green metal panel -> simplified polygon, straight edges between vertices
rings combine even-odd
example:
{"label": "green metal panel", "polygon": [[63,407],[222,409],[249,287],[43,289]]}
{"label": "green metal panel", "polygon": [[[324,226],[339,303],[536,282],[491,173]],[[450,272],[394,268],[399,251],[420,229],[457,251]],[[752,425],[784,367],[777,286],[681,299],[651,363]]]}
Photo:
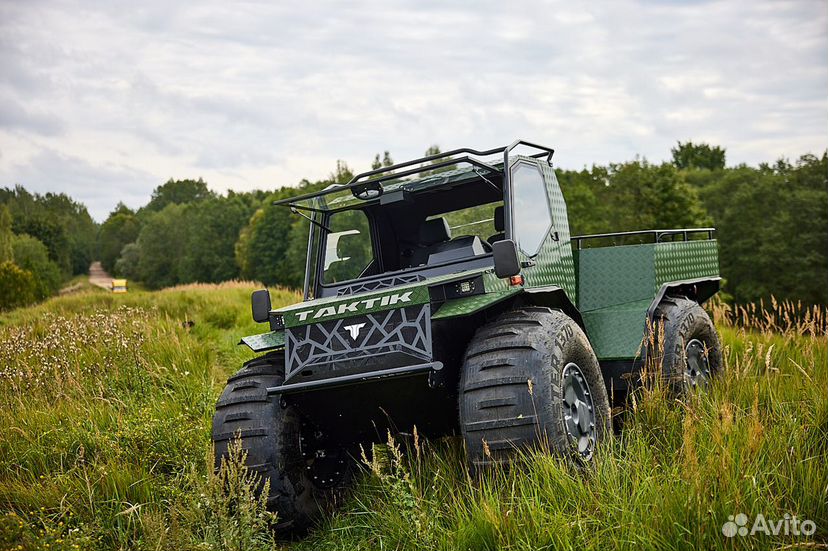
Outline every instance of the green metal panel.
{"label": "green metal panel", "polygon": [[506,292],[513,289],[509,282],[509,278],[498,278],[495,274],[493,269],[489,269],[483,273],[484,288],[486,293]]}
{"label": "green metal panel", "polygon": [[649,298],[651,301],[654,294],[653,285],[655,274],[652,244],[644,244],[584,249],[578,251],[578,307],[582,312]]}
{"label": "green metal panel", "polygon": [[647,299],[652,300],[663,283],[718,276],[718,251],[716,240],[688,241],[605,247],[579,250],[577,255],[579,306],[580,311],[588,311],[633,301]]}
{"label": "green metal panel", "polygon": [[717,240],[698,240],[690,241],[659,243],[654,246],[655,260],[655,279],[654,290],[658,289],[663,283],[707,277],[714,277],[719,275],[718,249]]}
{"label": "green metal panel", "polygon": [[477,312],[522,292],[521,288],[515,288],[505,292],[489,293],[457,299],[451,300],[442,305],[432,317],[432,320],[444,319],[468,315]]}
{"label": "green metal panel", "polygon": [[604,247],[580,250],[577,254],[579,305],[590,340],[599,359],[629,359],[637,357],[644,334],[647,311],[660,287],[665,283],[718,276],[717,243],[711,240]]}
{"label": "green metal panel", "polygon": [[280,330],[281,331],[274,331],[262,334],[243,337],[239,344],[245,344],[255,352],[259,352],[285,347],[285,338],[284,331]]}
{"label": "green metal panel", "polygon": [[[576,303],[576,283],[575,272],[566,204],[553,168],[548,163],[528,157],[516,156],[515,161],[525,161],[538,166],[544,178],[552,219],[551,231],[544,241],[537,255],[531,259],[535,262],[534,266],[525,268],[522,272],[525,278],[527,287],[538,287],[557,286],[562,288],[572,302]],[[558,240],[553,239],[553,232],[557,232]],[[514,217],[519,217],[522,213],[514,213]],[[522,259],[529,259],[521,252]]]}
{"label": "green metal panel", "polygon": [[582,313],[588,337],[599,360],[620,359],[631,359],[640,355],[640,349],[646,324],[647,310],[653,298],[649,299],[628,303]]}

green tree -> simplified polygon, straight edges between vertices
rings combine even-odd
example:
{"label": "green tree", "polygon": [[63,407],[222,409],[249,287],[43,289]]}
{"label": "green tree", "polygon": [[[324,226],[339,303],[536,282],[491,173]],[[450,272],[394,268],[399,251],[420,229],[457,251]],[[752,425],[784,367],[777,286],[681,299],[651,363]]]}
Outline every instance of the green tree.
{"label": "green tree", "polygon": [[[425,171],[420,174],[423,176],[427,176],[457,169],[457,165],[455,163],[429,171]],[[425,157],[436,155],[442,153],[441,149],[437,143],[428,147],[424,154]],[[433,165],[451,160],[451,156],[430,161],[429,164]]]}
{"label": "green tree", "polygon": [[12,218],[8,207],[4,204],[0,204],[0,262],[3,262],[13,260],[12,244],[14,235],[12,231]]}
{"label": "green tree", "polygon": [[[302,194],[318,191],[332,184],[331,179],[314,182],[303,180],[298,187],[283,187],[265,200],[262,207],[252,214],[248,223],[239,233],[239,239],[235,247],[235,258],[243,278],[257,280],[270,285],[282,285],[295,288],[301,286],[304,278],[307,241],[310,224],[304,217],[292,213],[284,206],[273,206],[273,201]],[[330,178],[338,177],[347,182],[352,176],[346,164],[338,163],[337,170]]]}
{"label": "green tree", "polygon": [[0,262],[0,311],[7,310],[34,303],[36,294],[36,284],[31,272],[24,270],[11,261]]}
{"label": "green tree", "polygon": [[254,224],[250,228],[250,236],[246,253],[246,262],[249,267],[247,275],[251,278],[269,285],[279,284],[286,285],[289,278],[290,269],[285,258],[290,245],[289,239],[294,215],[286,207],[266,204],[258,217],[254,216],[251,220]]}
{"label": "green tree", "polygon": [[28,234],[42,242],[48,248],[49,256],[60,268],[62,273],[67,275],[71,273],[72,265],[70,251],[70,245],[66,230],[59,220],[51,216],[43,209],[27,217],[15,220],[14,230],[16,234]]}
{"label": "green tree", "polygon": [[51,296],[59,290],[62,280],[60,269],[54,262],[49,259],[48,251],[45,245],[35,238],[28,235],[22,234],[15,237],[13,241],[13,256],[15,264],[22,269],[30,273],[35,285],[34,294],[34,299],[39,301]]}
{"label": "green tree", "polygon": [[44,210],[59,221],[65,233],[68,246],[69,261],[71,273],[76,274],[86,273],[92,260],[96,242],[98,227],[89,214],[85,206],[64,194],[57,194],[47,193],[40,200]]}
{"label": "green tree", "polygon": [[51,259],[59,265],[64,275],[85,272],[92,258],[97,231],[97,226],[88,214],[86,207],[63,194],[48,193],[44,195],[31,194],[21,186],[16,186],[12,189],[6,188],[0,189],[0,204],[5,204],[12,214],[12,231],[18,234],[26,233],[36,238],[46,245]]}
{"label": "green tree", "polygon": [[382,158],[381,158],[379,153],[376,154],[374,159],[371,165],[372,171],[380,168],[392,166],[394,163],[390,155],[389,151],[384,151]]}
{"label": "green tree", "polygon": [[652,165],[643,159],[628,162],[612,164],[608,167],[593,166],[591,170],[573,171],[558,171],[559,180],[567,203],[572,234],[578,234],[698,226],[708,224],[710,220],[703,206],[697,190],[688,184],[683,173],[670,164]]}
{"label": "green tree", "polygon": [[177,204],[171,203],[159,212],[152,214],[143,226],[136,242],[139,249],[139,258],[138,271],[141,280],[150,288],[159,288],[175,285],[181,281],[179,270],[179,260],[183,253],[186,240],[185,228],[182,223],[185,207]]}
{"label": "green tree", "polygon": [[182,180],[175,180],[171,179],[162,185],[156,187],[152,194],[151,201],[141,210],[148,212],[158,212],[164,209],[168,204],[184,204],[202,201],[215,196],[213,192],[209,190],[206,183],[200,178],[197,180],[188,179]]}
{"label": "green tree", "polygon": [[255,263],[250,253],[250,246],[252,238],[253,228],[259,224],[264,215],[264,208],[259,208],[253,214],[246,225],[240,230],[239,237],[234,246],[234,255],[236,263],[239,268],[240,276],[245,279],[255,279],[254,271]]}
{"label": "green tree", "polygon": [[140,261],[140,248],[137,243],[130,243],[124,246],[114,267],[114,275],[118,277],[125,278],[129,280],[140,280],[140,273],[139,269]]}
{"label": "green tree", "polygon": [[680,169],[694,169],[721,170],[725,168],[725,149],[718,146],[711,146],[705,143],[697,144],[689,141],[684,143],[677,141],[677,146],[671,149],[673,164]]}
{"label": "green tree", "polygon": [[722,274],[727,283],[727,290],[739,302],[766,300],[771,296],[812,304],[828,304],[828,288],[825,281],[828,265],[828,191],[825,184],[828,171],[828,158],[824,152],[821,158],[811,155],[802,156],[794,166],[783,159],[772,166],[764,165],[758,169],[742,166],[726,171],[721,178],[701,191],[717,226]]}
{"label": "green tree", "polygon": [[606,167],[593,165],[589,170],[585,168],[580,171],[556,170],[558,180],[566,200],[571,234],[576,235],[614,231],[608,221],[611,215],[612,205],[607,202],[609,179],[609,173]]}
{"label": "green tree", "polygon": [[608,199],[613,206],[611,219],[616,231],[697,226],[707,224],[709,220],[696,190],[688,185],[683,175],[672,165],[665,163],[658,165],[649,164],[646,160],[610,165],[608,193]]}
{"label": "green tree", "polygon": [[124,246],[135,241],[138,237],[141,229],[141,221],[134,213],[121,204],[117,207],[101,226],[98,241],[98,255],[104,269],[110,272],[114,270],[118,258]]}
{"label": "green tree", "polygon": [[[330,183],[344,184],[350,181],[354,176],[352,169],[350,169],[345,161],[337,160],[336,163],[336,168],[334,172],[330,174],[328,179]],[[302,187],[308,183],[305,179],[299,186]]]}
{"label": "green tree", "polygon": [[183,282],[195,281],[204,282],[219,282],[239,277],[239,270],[234,260],[234,247],[239,237],[240,231],[250,217],[251,209],[242,199],[236,196],[209,198],[197,204],[187,205],[185,215],[185,226],[187,230],[186,243],[179,270]]}

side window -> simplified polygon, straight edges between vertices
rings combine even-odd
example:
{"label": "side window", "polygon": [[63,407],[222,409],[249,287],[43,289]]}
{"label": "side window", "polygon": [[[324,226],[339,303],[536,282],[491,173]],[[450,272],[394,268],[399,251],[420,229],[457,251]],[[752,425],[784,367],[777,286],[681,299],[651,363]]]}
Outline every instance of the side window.
{"label": "side window", "polygon": [[448,223],[453,237],[468,235],[477,236],[482,241],[488,242],[491,237],[502,231],[502,226],[498,226],[495,220],[495,209],[503,205],[502,201],[479,205],[455,211],[431,215],[426,219],[444,218]]}
{"label": "side window", "polygon": [[530,256],[537,254],[551,227],[551,217],[543,178],[537,166],[523,162],[519,162],[512,168],[511,181],[513,200],[514,228],[518,245],[524,252]]}

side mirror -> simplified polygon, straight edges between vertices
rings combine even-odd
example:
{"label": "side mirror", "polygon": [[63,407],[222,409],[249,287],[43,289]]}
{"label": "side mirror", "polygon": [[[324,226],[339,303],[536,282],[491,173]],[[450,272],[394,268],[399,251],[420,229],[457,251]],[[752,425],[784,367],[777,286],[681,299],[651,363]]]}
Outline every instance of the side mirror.
{"label": "side mirror", "polygon": [[497,241],[492,244],[492,251],[494,262],[495,273],[497,277],[502,278],[510,277],[519,274],[521,269],[521,265],[519,260],[516,243],[510,239],[506,239]]}
{"label": "side mirror", "polygon": [[268,289],[263,289],[254,291],[251,296],[252,314],[253,320],[258,323],[268,322],[269,318],[269,314],[271,309],[271,298]]}

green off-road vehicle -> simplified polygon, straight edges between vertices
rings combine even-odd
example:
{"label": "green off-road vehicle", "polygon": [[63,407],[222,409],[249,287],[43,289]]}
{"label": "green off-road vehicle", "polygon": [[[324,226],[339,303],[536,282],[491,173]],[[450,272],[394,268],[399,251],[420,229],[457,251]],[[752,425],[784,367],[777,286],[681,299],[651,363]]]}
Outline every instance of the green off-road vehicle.
{"label": "green off-road vehicle", "polygon": [[[463,435],[470,462],[475,468],[507,460],[520,448],[540,445],[561,456],[587,462],[611,428],[610,404],[622,405],[646,360],[655,360],[676,390],[702,384],[721,366],[720,344],[714,327],[700,304],[719,290],[718,255],[713,228],[655,230],[570,237],[566,204],[551,164],[553,149],[518,140],[509,146],[483,151],[464,148],[366,172],[341,185],[278,202],[311,220],[303,302],[272,310],[268,291],[256,291],[251,299],[254,320],[269,324],[269,332],[243,338],[243,343],[261,354],[230,378],[218,402],[212,428],[218,462],[227,453],[229,441],[240,436],[249,465],[269,480],[269,504],[287,526],[304,526],[322,501],[345,483],[360,446],[385,438],[386,432],[416,429],[424,436]],[[657,327],[659,347],[650,346],[650,327]]]}

